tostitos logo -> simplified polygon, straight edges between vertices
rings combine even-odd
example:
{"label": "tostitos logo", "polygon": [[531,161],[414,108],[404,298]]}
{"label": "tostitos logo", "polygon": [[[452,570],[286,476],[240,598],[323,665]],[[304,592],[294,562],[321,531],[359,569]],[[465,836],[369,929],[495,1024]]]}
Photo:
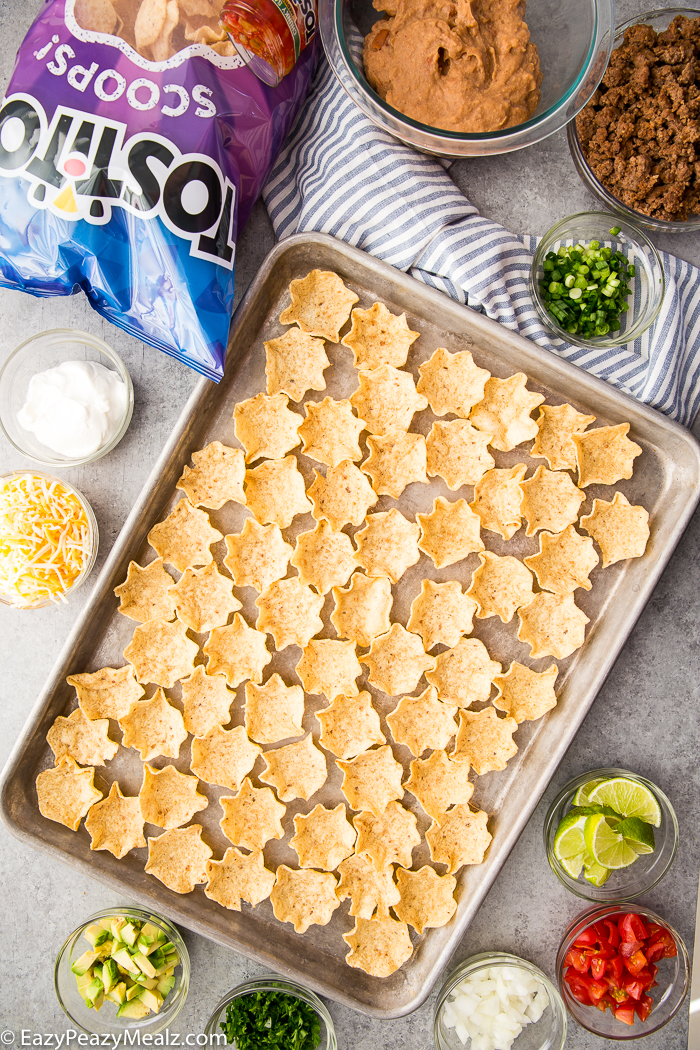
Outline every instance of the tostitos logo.
{"label": "tostitos logo", "polygon": [[115,207],[145,219],[159,218],[173,234],[190,241],[190,255],[233,269],[234,256],[233,223],[235,212],[236,189],[212,159],[200,154],[181,154],[169,140],[151,133],[137,134],[125,141],[126,124],[65,107],[58,107],[49,123],[41,104],[28,94],[18,93],[7,98],[0,109],[0,177],[20,177],[28,181],[27,199],[35,208],[48,210],[66,220],[83,220],[96,225],[109,222]]}

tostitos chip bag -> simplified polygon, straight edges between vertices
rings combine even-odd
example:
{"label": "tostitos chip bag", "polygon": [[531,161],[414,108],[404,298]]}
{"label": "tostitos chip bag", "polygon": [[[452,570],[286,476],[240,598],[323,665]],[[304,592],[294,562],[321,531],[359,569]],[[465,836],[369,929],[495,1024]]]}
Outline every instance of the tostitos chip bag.
{"label": "tostitos chip bag", "polygon": [[309,41],[291,72],[275,88],[265,85],[247,67],[218,21],[221,0],[48,0],[23,42],[0,114],[0,285],[41,296],[68,295],[83,289],[94,309],[118,326],[218,382],[223,372],[233,298],[235,243],[309,89],[321,42],[308,24]]}

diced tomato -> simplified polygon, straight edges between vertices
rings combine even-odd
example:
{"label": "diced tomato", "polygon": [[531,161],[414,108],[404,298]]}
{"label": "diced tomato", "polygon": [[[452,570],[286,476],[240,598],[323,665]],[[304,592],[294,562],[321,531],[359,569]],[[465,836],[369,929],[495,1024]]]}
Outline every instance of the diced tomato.
{"label": "diced tomato", "polygon": [[646,990],[645,983],[632,977],[632,975],[626,975],[623,979],[623,986],[631,998],[637,1001],[639,1001]]}
{"label": "diced tomato", "polygon": [[628,992],[623,988],[614,988],[616,989],[611,989],[609,994],[616,1004],[627,1002],[630,997]]}
{"label": "diced tomato", "polygon": [[658,960],[678,954],[676,944],[668,930],[656,923],[646,923],[638,914],[630,912],[616,914],[589,927],[580,934],[566,955],[564,977],[574,997],[584,1005],[594,1006],[604,1012],[610,1006],[617,1020],[632,1026],[636,1015],[644,1022],[653,1009],[654,1002],[648,991],[657,985]]}
{"label": "diced tomato", "polygon": [[563,977],[569,986],[571,993],[575,999],[584,1005],[591,1006],[593,1005],[586,986],[583,982],[582,977],[574,970],[570,969]]}
{"label": "diced tomato", "polygon": [[620,936],[618,927],[616,923],[609,920],[604,920],[604,924],[608,931],[608,941],[613,948],[617,948],[620,944]]}
{"label": "diced tomato", "polygon": [[645,994],[641,998],[635,1005],[636,1012],[642,1022],[646,1020],[651,1012],[653,1005],[653,1001],[651,997]]}
{"label": "diced tomato", "polygon": [[627,913],[618,921],[618,928],[622,942],[629,941],[640,940],[645,941],[649,936],[648,931],[641,917],[635,913]]}
{"label": "diced tomato", "polygon": [[629,1025],[633,1025],[635,1013],[635,1006],[634,1002],[629,1002],[617,1006],[614,1011],[616,1019],[621,1021]]}
{"label": "diced tomato", "polygon": [[647,966],[647,960],[644,954],[641,950],[637,950],[630,958],[623,958],[624,965],[629,972],[630,973],[636,976]]}
{"label": "diced tomato", "polygon": [[597,941],[597,936],[594,927],[589,927],[578,935],[574,943],[574,947],[592,947],[596,945]]}
{"label": "diced tomato", "polygon": [[664,944],[663,958],[668,958],[677,956],[677,948],[674,939],[668,930],[664,930],[658,935]]}
{"label": "diced tomato", "polygon": [[590,967],[590,958],[589,954],[579,949],[573,948],[567,952],[564,962],[565,966],[573,966],[577,972],[583,974],[588,972]]}
{"label": "diced tomato", "polygon": [[619,986],[624,970],[624,965],[622,960],[619,956],[615,956],[606,962],[606,971],[612,981],[614,981],[615,985]]}
{"label": "diced tomato", "polygon": [[608,991],[608,984],[588,976],[587,981],[587,985],[590,998],[595,1001],[603,997]]}

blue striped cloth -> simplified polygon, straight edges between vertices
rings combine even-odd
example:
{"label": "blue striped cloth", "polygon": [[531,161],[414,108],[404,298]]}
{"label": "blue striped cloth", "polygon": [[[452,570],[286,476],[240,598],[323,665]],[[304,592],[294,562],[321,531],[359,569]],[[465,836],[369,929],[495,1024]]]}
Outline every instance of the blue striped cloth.
{"label": "blue striped cloth", "polygon": [[278,239],[303,231],[325,232],[379,258],[578,365],[686,425],[691,424],[700,406],[700,270],[672,256],[661,252],[667,287],[661,313],[650,330],[632,344],[612,349],[582,349],[555,338],[541,324],[527,289],[535,237],[517,237],[495,222],[481,216],[452,181],[440,162],[413,151],[376,127],[350,100],[324,60],[318,71],[308,101],[270,177],[263,195]]}

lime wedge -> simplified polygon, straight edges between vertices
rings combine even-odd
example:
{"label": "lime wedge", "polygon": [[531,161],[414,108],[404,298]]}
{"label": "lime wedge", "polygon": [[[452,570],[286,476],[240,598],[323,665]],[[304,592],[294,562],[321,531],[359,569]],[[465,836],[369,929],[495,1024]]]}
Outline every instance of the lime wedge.
{"label": "lime wedge", "polygon": [[657,800],[650,790],[641,784],[626,778],[620,777],[604,781],[593,787],[589,795],[589,803],[596,804],[608,805],[623,818],[636,817],[655,827],[659,827],[661,822],[661,810]]}
{"label": "lime wedge", "polygon": [[595,779],[588,782],[578,789],[572,801],[572,806],[586,806],[590,804],[589,793],[600,784],[604,782],[603,779]]}
{"label": "lime wedge", "polygon": [[628,817],[617,825],[615,829],[635,851],[639,855],[653,853],[655,848],[655,840],[652,826],[644,821],[637,817]]}
{"label": "lime wedge", "polygon": [[637,854],[616,831],[611,828],[603,814],[595,814],[586,818],[584,830],[584,839],[586,848],[594,860],[604,867],[612,869],[620,869],[629,866],[637,859]]}
{"label": "lime wedge", "polygon": [[597,813],[603,813],[612,827],[623,819],[609,806],[597,805],[591,805],[572,807],[568,814],[575,814],[588,816]]}
{"label": "lime wedge", "polygon": [[584,839],[584,829],[588,818],[577,814],[567,814],[560,823],[556,831],[553,850],[555,856],[566,873],[575,879],[579,876],[585,860],[589,858]]}
{"label": "lime wedge", "polygon": [[584,879],[594,886],[599,887],[603,885],[607,880],[610,874],[610,869],[601,865],[594,861],[584,864]]}

